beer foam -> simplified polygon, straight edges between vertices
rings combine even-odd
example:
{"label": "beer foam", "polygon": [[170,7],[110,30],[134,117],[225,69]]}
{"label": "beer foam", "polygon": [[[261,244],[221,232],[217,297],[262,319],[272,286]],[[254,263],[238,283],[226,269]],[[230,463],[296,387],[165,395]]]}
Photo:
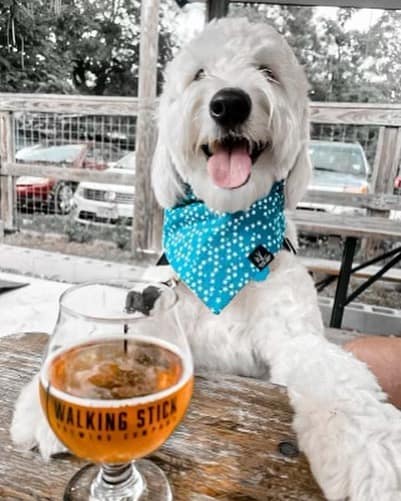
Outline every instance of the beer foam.
{"label": "beer foam", "polygon": [[[193,365],[190,356],[184,354],[176,345],[164,340],[147,336],[123,336],[119,335],[114,337],[98,337],[92,341],[96,342],[123,341],[131,341],[140,342],[157,345],[172,352],[180,358],[183,368],[182,375],[177,383],[164,390],[144,396],[119,399],[95,399],[75,396],[51,386],[48,391],[52,396],[73,404],[83,406],[97,408],[101,408],[105,407],[116,408],[132,405],[142,405],[157,400],[165,398],[174,393],[184,386],[193,375]],[[40,374],[40,382],[46,390],[49,384],[48,372],[55,358],[59,357],[61,354],[81,345],[76,343],[71,343],[49,355],[42,366]],[[87,339],[87,343],[81,343],[82,346],[93,340]]]}

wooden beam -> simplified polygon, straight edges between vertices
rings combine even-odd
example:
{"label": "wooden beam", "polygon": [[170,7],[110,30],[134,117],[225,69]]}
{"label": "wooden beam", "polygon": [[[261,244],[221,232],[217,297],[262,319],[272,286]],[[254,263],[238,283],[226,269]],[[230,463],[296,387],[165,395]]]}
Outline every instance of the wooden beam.
{"label": "wooden beam", "polygon": [[[401,129],[398,127],[381,127],[377,146],[373,172],[372,187],[375,194],[392,194],[394,190],[394,180],[398,171],[401,159]],[[381,243],[368,238],[363,244],[361,251],[364,258],[367,259],[378,254],[381,248]],[[374,209],[370,209],[367,213],[371,216],[376,216],[385,218],[389,216],[390,212],[378,211]]]}
{"label": "wooden beam", "polygon": [[[300,204],[302,207],[303,203],[326,204],[344,207],[351,207],[363,209],[369,209],[377,211],[384,212],[392,210],[397,211],[401,211],[401,196],[389,194],[384,192],[380,193],[364,194],[316,190],[312,189],[307,191]],[[394,177],[391,181],[394,182]]]}
{"label": "wooden beam", "polygon": [[229,6],[229,0],[209,0],[207,3],[207,18],[209,21],[215,18],[219,18],[224,17],[228,14]]}
{"label": "wooden beam", "polygon": [[310,102],[310,118],[312,123],[335,124],[339,124],[379,126],[388,126],[397,127],[401,126],[401,104],[378,104],[360,103],[356,104],[350,103],[340,103]]}
{"label": "wooden beam", "polygon": [[400,0],[383,0],[379,2],[376,0],[253,0],[249,1],[237,0],[229,0],[233,3],[246,3],[269,4],[278,4],[300,6],[324,6],[343,7],[364,8],[394,10],[401,9]]}
{"label": "wooden beam", "polygon": [[0,217],[2,230],[14,230],[14,200],[15,194],[14,185],[14,181],[11,175],[7,175],[4,168],[7,162],[14,162],[14,122],[12,112],[0,112]]}
{"label": "wooden beam", "polygon": [[343,237],[348,236],[353,236],[359,238],[369,237],[378,240],[386,239],[385,240],[399,241],[401,238],[401,226],[399,221],[395,220],[391,220],[379,217],[372,217],[349,215],[341,215],[303,210],[297,210],[289,213],[291,219],[296,225],[298,231],[329,235],[335,235]]}
{"label": "wooden beam", "polygon": [[0,110],[12,112],[42,112],[87,115],[100,115],[131,116],[136,115],[138,110],[138,102],[137,98],[127,98],[115,97],[67,95],[47,94],[26,94],[0,93]]}
{"label": "wooden beam", "polygon": [[50,178],[60,180],[66,180],[76,182],[94,182],[128,185],[134,185],[135,179],[135,173],[120,172],[115,172],[115,170],[96,170],[73,168],[65,164],[24,163],[8,162],[1,167],[1,174],[5,176],[11,176],[15,177],[22,176],[30,176]]}
{"label": "wooden beam", "polygon": [[[136,141],[136,179],[135,184],[136,190],[132,237],[132,252],[136,255],[140,255],[143,250],[160,247],[161,228],[153,228],[153,221],[157,226],[160,219],[160,212],[151,189],[151,165],[156,139],[156,127],[154,116],[156,100],[158,37],[159,0],[145,0],[141,4],[140,52],[139,65],[138,110]],[[152,242],[152,235],[158,235],[159,242]]]}
{"label": "wooden beam", "polygon": [[394,189],[394,180],[398,172],[401,161],[401,129],[396,127],[382,127],[380,131],[373,173],[373,177],[372,181],[373,191],[378,194],[392,194]]}
{"label": "wooden beam", "polygon": [[[303,265],[310,271],[327,275],[332,275],[339,276],[342,262],[331,259],[327,259],[303,256],[299,256],[298,258]],[[352,276],[356,278],[368,279],[374,275],[380,270],[380,266],[374,266],[370,265],[366,267],[354,272]],[[401,269],[392,268],[385,273],[381,278],[383,281],[401,284]],[[361,263],[354,262],[353,266],[356,267]]]}
{"label": "wooden beam", "polygon": [[[138,99],[117,97],[62,95],[0,93],[0,110],[11,112],[46,112],[53,113],[105,115],[120,116],[135,116],[138,112]],[[314,123],[336,123],[370,125],[401,126],[401,104],[339,103],[311,102],[311,118]]]}

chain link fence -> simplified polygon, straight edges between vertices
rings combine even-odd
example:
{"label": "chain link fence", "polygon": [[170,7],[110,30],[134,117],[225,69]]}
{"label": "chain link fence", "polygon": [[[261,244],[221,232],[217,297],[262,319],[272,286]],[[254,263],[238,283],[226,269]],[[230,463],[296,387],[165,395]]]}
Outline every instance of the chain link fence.
{"label": "chain link fence", "polygon": [[[66,179],[58,180],[42,176],[33,169],[31,176],[20,176],[15,179],[15,218],[17,229],[63,234],[74,240],[83,241],[96,238],[110,239],[129,243],[134,205],[134,186],[84,182],[80,183]],[[134,172],[135,162],[134,152],[135,144],[136,117],[126,116],[106,116],[51,113],[25,113],[17,112],[14,118],[15,156],[17,163],[43,165],[50,164],[81,169],[127,171]]]}

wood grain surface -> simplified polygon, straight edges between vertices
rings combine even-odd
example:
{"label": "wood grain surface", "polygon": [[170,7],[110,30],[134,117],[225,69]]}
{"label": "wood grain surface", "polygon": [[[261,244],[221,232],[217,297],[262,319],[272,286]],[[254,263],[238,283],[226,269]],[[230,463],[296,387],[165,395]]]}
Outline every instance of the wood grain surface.
{"label": "wood grain surface", "polygon": [[[151,188],[151,164],[156,143],[157,133],[155,117],[156,113],[158,38],[159,0],[148,0],[141,4],[140,46],[139,63],[138,102],[139,107],[136,128],[136,136],[135,149],[136,153],[135,186],[135,200],[131,248],[134,256],[138,257],[141,250],[161,248],[160,242],[161,238],[160,214],[161,212]],[[158,226],[159,242],[152,242],[153,228],[154,223]]]}
{"label": "wood grain surface", "polygon": [[[284,389],[258,380],[238,377],[217,375],[203,375],[196,378],[194,395],[190,408],[184,420],[164,446],[152,457],[165,471],[173,487],[175,501],[207,500],[316,501],[324,499],[319,488],[312,477],[305,457],[296,451],[293,457],[284,456],[282,442],[296,443],[291,427],[292,412]],[[0,410],[0,499],[16,501],[52,501],[61,500],[64,487],[73,474],[85,463],[66,454],[45,464],[37,452],[18,452],[10,441],[9,428],[13,405],[21,389],[39,368],[41,355],[45,347],[46,336],[42,334],[19,335],[0,338],[0,386],[2,390],[2,403]]]}
{"label": "wood grain surface", "polygon": [[[305,267],[307,267],[309,271],[331,275],[339,275],[341,267],[341,262],[335,260],[311,257],[303,256],[299,256],[299,259]],[[372,266],[372,265],[364,268],[353,273],[353,278],[361,278],[366,279],[376,274],[381,268],[378,266]],[[382,281],[392,282],[397,283],[401,282],[401,269],[397,268],[392,268],[385,273],[381,278]],[[353,267],[359,266],[360,262],[354,262]]]}
{"label": "wood grain surface", "polygon": [[0,112],[0,219],[3,223],[5,229],[12,229],[14,225],[15,183],[12,177],[4,175],[4,165],[8,162],[12,162],[14,159],[14,121],[11,113],[4,112]]}
{"label": "wood grain surface", "polygon": [[[311,110],[310,119],[312,123],[339,124],[376,126],[384,126],[397,127],[401,126],[401,105],[397,104],[355,103],[315,102],[311,102],[310,105]],[[342,2],[345,0],[339,0]],[[394,0],[398,3],[398,0]]]}
{"label": "wood grain surface", "polygon": [[[327,6],[346,7],[386,9],[400,9],[399,0],[382,0],[379,2],[376,0],[252,0],[252,3],[261,4],[279,4],[300,6]],[[243,0],[230,0],[231,3],[238,3],[243,2]],[[208,4],[213,1],[216,2],[216,0],[208,0]]]}
{"label": "wood grain surface", "polygon": [[378,239],[401,240],[401,226],[400,221],[376,217],[341,214],[333,214],[324,212],[307,210],[298,210],[290,213],[291,220],[295,223],[298,231],[302,231],[327,235],[352,236],[360,238],[367,237]]}
{"label": "wood grain surface", "polygon": [[378,193],[364,194],[341,192],[337,192],[321,190],[309,189],[303,198],[300,206],[304,202],[323,204],[328,204],[365,209],[369,209],[386,212],[386,211],[395,210],[401,211],[401,196],[384,193]]}
{"label": "wood grain surface", "polygon": [[90,182],[118,184],[130,186],[134,186],[135,180],[135,173],[125,172],[129,169],[118,169],[113,170],[109,169],[101,170],[78,168],[72,167],[67,164],[37,163],[17,162],[5,163],[1,171],[4,176],[39,176],[78,182]]}
{"label": "wood grain surface", "polygon": [[137,98],[128,97],[92,96],[45,94],[2,93],[1,93],[0,94],[0,111],[34,112],[67,113],[65,114],[88,115],[127,116],[136,116],[138,109],[138,102]]}

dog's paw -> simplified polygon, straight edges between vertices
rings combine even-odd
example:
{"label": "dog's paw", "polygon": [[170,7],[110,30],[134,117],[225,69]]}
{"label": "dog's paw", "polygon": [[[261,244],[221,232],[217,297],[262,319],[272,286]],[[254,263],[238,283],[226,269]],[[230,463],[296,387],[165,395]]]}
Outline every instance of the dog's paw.
{"label": "dog's paw", "polygon": [[37,446],[43,458],[47,460],[54,454],[65,451],[65,447],[60,443],[50,428],[40,406],[38,387],[38,376],[35,376],[31,382],[23,388],[16,403],[10,431],[11,437],[14,444],[21,450],[29,450]]}
{"label": "dog's paw", "polygon": [[320,421],[310,421],[310,417],[297,416],[293,424],[298,433],[299,445],[308,457],[312,471],[328,500],[336,501],[346,499],[352,501],[401,501],[401,414],[389,404],[378,404],[375,414],[367,416],[361,413],[333,412],[320,415]]}
{"label": "dog's paw", "polygon": [[160,311],[164,311],[174,304],[175,296],[165,289],[165,286],[149,285],[142,290],[130,290],[128,294],[127,293],[125,308],[126,312],[131,313],[139,312],[144,315],[149,316],[155,315]]}
{"label": "dog's paw", "polygon": [[150,284],[142,288],[140,284],[133,287],[128,293],[126,299],[125,310],[129,313],[133,313],[138,312],[144,315],[149,316],[156,314],[161,310],[167,309],[174,301],[175,296],[168,294],[163,294],[166,285],[171,286],[175,284],[177,277],[173,269],[167,265],[161,266],[151,266],[146,269],[141,276],[141,280]]}
{"label": "dog's paw", "polygon": [[139,312],[145,315],[150,315],[156,311],[157,311],[157,305],[160,301],[162,294],[161,289],[156,286],[150,285],[141,291],[131,290],[127,295],[125,309],[129,313]]}

